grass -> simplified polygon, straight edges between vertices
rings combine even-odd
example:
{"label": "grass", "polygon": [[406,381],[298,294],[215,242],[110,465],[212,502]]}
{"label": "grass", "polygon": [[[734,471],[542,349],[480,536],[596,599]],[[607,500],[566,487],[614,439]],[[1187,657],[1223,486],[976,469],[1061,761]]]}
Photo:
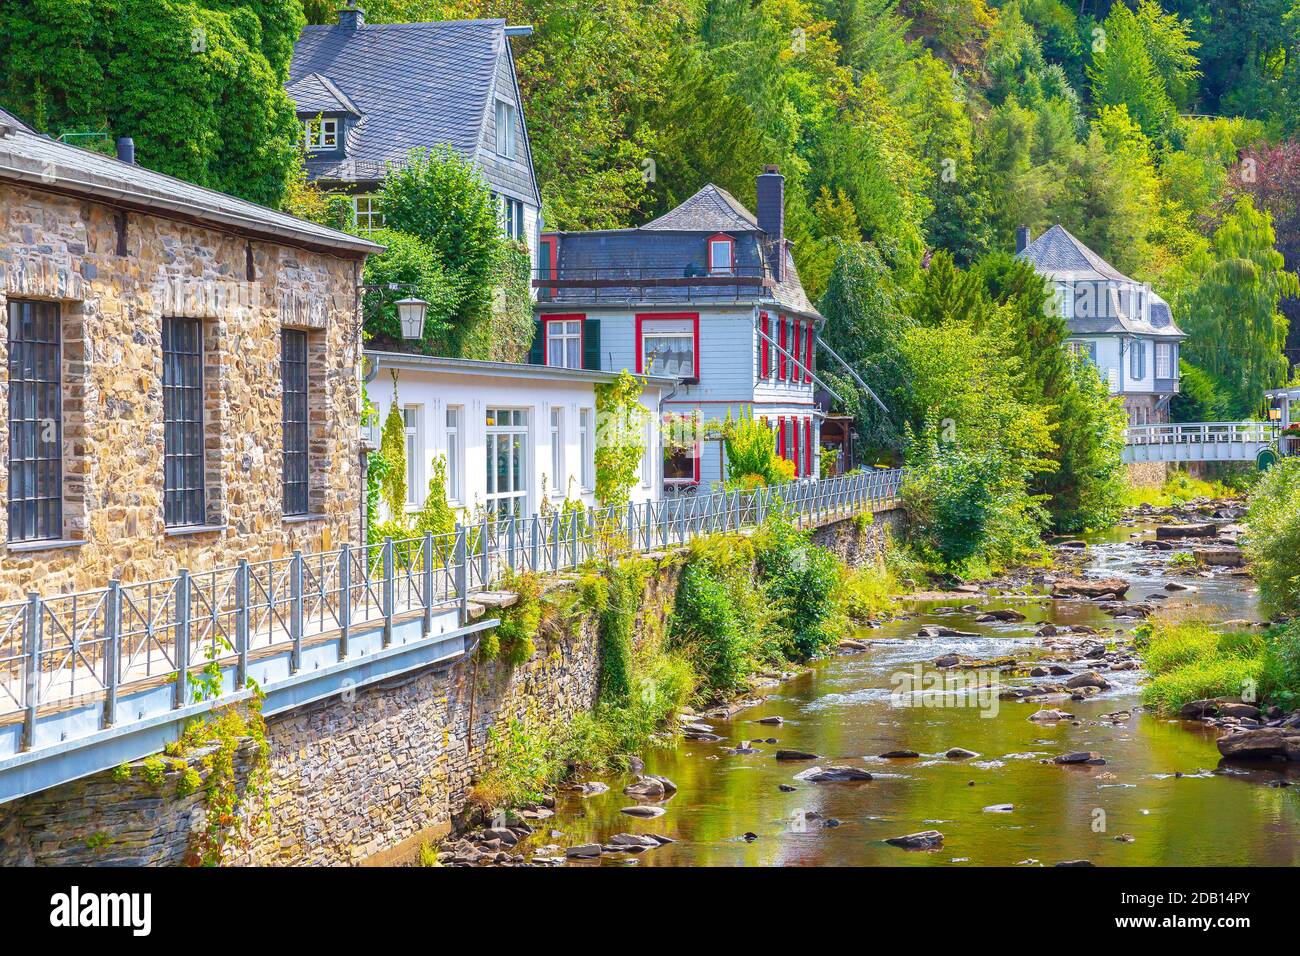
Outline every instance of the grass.
{"label": "grass", "polygon": [[1160,488],[1131,486],[1125,491],[1124,504],[1130,508],[1145,504],[1157,507],[1164,507],[1183,504],[1197,498],[1220,498],[1233,496],[1236,492],[1232,488],[1220,481],[1207,481],[1195,478],[1183,471],[1174,471]]}
{"label": "grass", "polygon": [[1139,630],[1139,646],[1151,678],[1142,689],[1143,703],[1161,713],[1173,713],[1190,701],[1221,696],[1254,697],[1261,694],[1269,640],[1259,632],[1220,632],[1206,621],[1155,619]]}

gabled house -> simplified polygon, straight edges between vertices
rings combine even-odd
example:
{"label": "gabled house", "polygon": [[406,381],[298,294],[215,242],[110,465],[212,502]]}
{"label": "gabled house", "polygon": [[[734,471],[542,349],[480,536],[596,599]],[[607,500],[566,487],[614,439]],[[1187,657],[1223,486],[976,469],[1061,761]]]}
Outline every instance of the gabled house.
{"label": "gabled house", "polygon": [[1178,391],[1180,342],[1186,337],[1173,320],[1169,305],[1148,286],[1123,275],[1058,223],[1032,241],[1027,226],[1017,229],[1016,254],[1028,261],[1049,281],[1055,297],[1051,307],[1061,311],[1071,331],[1067,344],[1072,351],[1086,355],[1097,367],[1113,393],[1121,397],[1133,426],[1168,422],[1169,402]]}
{"label": "gabled house", "polygon": [[[535,364],[675,376],[681,384],[662,404],[664,413],[713,423],[751,413],[776,432],[782,456],[795,463],[797,476],[817,476],[821,409],[815,401],[817,332],[824,320],[804,293],[784,231],[784,178],[770,166],[757,179],[757,216],[722,189],[709,184],[676,208],[639,228],[543,234],[537,279],[537,330],[530,360]],[[722,444],[713,428],[684,446],[676,441],[664,459],[664,484],[688,492],[726,478]]]}
{"label": "gabled house", "polygon": [[306,26],[295,46],[286,90],[303,125],[307,177],[326,188],[350,194],[361,231],[383,226],[383,214],[375,197],[389,164],[402,165],[412,149],[448,146],[474,162],[497,199],[502,228],[509,237],[527,243],[535,263],[541,204],[509,38],[530,33],[532,28],[507,26],[503,19],[367,25],[363,10],[351,0],[339,13],[338,25]]}

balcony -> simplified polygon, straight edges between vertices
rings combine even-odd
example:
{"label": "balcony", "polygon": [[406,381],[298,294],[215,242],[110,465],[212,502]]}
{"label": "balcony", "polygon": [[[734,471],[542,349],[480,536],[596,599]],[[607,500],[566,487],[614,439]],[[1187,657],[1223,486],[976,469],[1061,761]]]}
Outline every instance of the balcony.
{"label": "balcony", "polygon": [[710,303],[747,302],[771,296],[775,282],[763,265],[738,266],[725,273],[710,273],[702,269],[683,269],[680,265],[670,266],[605,267],[582,269],[565,268],[561,277],[553,277],[546,265],[535,270],[532,282],[539,303]]}

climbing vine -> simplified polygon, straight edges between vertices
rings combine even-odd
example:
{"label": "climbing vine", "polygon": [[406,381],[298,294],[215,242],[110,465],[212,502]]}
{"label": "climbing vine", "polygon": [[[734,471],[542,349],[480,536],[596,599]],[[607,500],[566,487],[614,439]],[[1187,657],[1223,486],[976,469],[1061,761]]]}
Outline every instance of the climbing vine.
{"label": "climbing vine", "polygon": [[630,499],[630,492],[639,478],[641,458],[645,450],[644,430],[649,413],[641,404],[642,382],[625,369],[614,382],[595,386],[597,421],[597,441],[595,455],[596,481],[595,496],[605,507],[624,508]]}
{"label": "climbing vine", "polygon": [[542,621],[541,578],[532,571],[507,577],[502,588],[517,595],[516,604],[502,610],[500,617],[501,622],[496,629],[487,633],[480,643],[480,652],[485,659],[497,658],[514,667],[528,660],[536,651],[535,641]]}

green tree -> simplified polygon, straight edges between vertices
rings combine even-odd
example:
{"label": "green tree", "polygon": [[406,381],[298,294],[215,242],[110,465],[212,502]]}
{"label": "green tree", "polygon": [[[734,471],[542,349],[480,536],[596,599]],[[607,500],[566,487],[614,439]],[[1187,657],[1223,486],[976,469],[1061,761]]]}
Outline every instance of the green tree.
{"label": "green tree", "polygon": [[1093,102],[1096,107],[1125,106],[1135,121],[1148,136],[1163,141],[1170,131],[1175,116],[1175,108],[1165,79],[1161,74],[1147,46],[1147,36],[1137,16],[1124,3],[1115,3],[1103,24],[1104,31],[1087,72],[1090,81]]}
{"label": "green tree", "polygon": [[367,294],[364,302],[363,327],[368,337],[368,347],[400,351],[406,347],[396,304],[398,299],[412,295],[429,302],[420,347],[427,354],[442,354],[447,347],[449,333],[461,302],[459,279],[443,268],[441,257],[431,244],[418,236],[390,229],[376,230],[369,238],[385,247],[384,251],[367,259],[364,271],[364,283],[380,288]]}
{"label": "green tree", "polygon": [[243,3],[189,2],[182,0],[14,0],[0,9],[0,102],[44,133],[103,132],[105,145],[118,136],[132,136],[140,164],[197,184],[276,207],[286,193],[300,132],[293,106],[282,88],[294,42],[304,22],[298,0],[249,0]]}
{"label": "green tree", "polygon": [[1288,322],[1278,309],[1281,298],[1300,295],[1300,284],[1294,274],[1286,271],[1282,255],[1274,249],[1275,237],[1269,215],[1256,209],[1249,197],[1238,198],[1215,232],[1208,250],[1194,257],[1186,266],[1187,280],[1175,302],[1188,338],[1183,347],[1183,357],[1209,375],[1222,380],[1228,391],[1228,410],[1235,419],[1259,412],[1264,390],[1283,384],[1288,366],[1283,352]]}

